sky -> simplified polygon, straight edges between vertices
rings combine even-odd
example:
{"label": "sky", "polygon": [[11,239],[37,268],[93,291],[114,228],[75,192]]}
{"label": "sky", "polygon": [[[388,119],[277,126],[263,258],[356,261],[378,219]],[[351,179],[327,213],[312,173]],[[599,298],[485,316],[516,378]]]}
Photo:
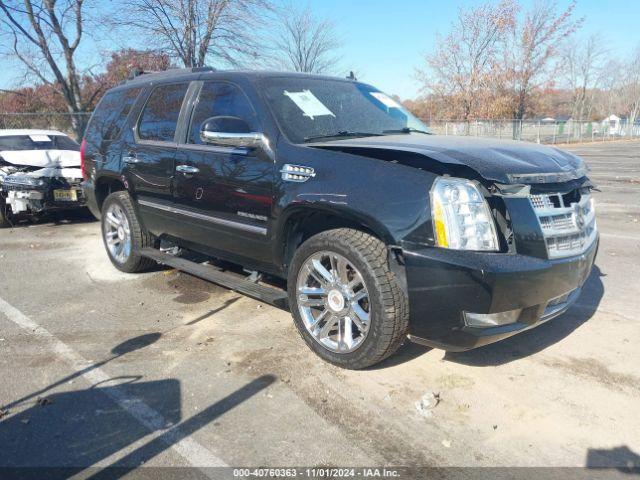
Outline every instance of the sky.
{"label": "sky", "polygon": [[[437,33],[446,34],[456,18],[459,8],[484,3],[480,1],[467,0],[309,0],[309,4],[318,15],[333,19],[344,41],[342,51],[342,68],[346,71],[355,70],[361,80],[374,85],[389,94],[399,95],[402,99],[413,98],[420,93],[419,83],[415,77],[415,70],[423,61],[424,55],[434,47]],[[577,35],[580,39],[596,33],[600,34],[612,57],[624,58],[630,55],[636,47],[640,46],[640,30],[636,27],[640,16],[640,0],[620,0],[610,3],[605,0],[577,0],[576,17],[585,17],[584,25]],[[14,88],[20,75],[18,65],[8,60],[0,61],[0,88]],[[84,47],[83,61],[88,65],[95,60],[95,55],[89,54],[93,46],[90,39]],[[99,43],[101,50],[123,46],[121,38]],[[525,9],[536,0],[520,0]],[[560,8],[568,6],[570,1],[557,0]],[[135,38],[130,41],[135,45]]]}

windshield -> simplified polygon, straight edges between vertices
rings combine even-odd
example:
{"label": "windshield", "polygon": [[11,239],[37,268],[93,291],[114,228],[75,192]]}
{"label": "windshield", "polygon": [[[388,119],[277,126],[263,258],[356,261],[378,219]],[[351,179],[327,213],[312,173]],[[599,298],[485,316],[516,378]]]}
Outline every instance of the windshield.
{"label": "windshield", "polygon": [[296,143],[325,140],[334,140],[347,136],[359,136],[409,133],[413,131],[428,132],[428,128],[419,120],[401,106],[398,102],[372,87],[361,83],[336,80],[305,78],[274,78],[265,80],[262,88],[280,127],[291,142]]}
{"label": "windshield", "polygon": [[80,147],[77,143],[68,137],[63,135],[55,135],[34,134],[30,135],[22,135],[0,136],[0,151],[44,150],[66,150],[79,151]]}

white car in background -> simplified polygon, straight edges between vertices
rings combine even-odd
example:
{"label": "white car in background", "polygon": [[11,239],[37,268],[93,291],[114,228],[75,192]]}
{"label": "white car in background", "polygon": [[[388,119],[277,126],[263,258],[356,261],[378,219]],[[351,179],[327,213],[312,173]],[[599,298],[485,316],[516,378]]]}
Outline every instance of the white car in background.
{"label": "white car in background", "polygon": [[49,130],[21,129],[0,129],[0,228],[11,226],[15,220],[25,217],[33,217],[49,211],[82,207],[86,204],[81,186],[82,178],[80,148],[79,144],[61,132]]}

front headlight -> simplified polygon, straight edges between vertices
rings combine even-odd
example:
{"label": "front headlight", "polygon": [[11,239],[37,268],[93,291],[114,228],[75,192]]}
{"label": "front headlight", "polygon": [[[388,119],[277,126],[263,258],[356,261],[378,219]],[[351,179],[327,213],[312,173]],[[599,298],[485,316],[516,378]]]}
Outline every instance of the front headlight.
{"label": "front headlight", "polygon": [[26,186],[35,187],[41,187],[45,185],[45,181],[39,178],[32,177],[24,175],[16,174],[12,174],[14,175],[9,175],[4,178],[4,183],[14,185]]}
{"label": "front headlight", "polygon": [[440,177],[435,181],[430,193],[432,214],[436,243],[439,247],[461,250],[492,251],[498,251],[498,241],[494,222],[488,205],[475,184],[467,179]]}

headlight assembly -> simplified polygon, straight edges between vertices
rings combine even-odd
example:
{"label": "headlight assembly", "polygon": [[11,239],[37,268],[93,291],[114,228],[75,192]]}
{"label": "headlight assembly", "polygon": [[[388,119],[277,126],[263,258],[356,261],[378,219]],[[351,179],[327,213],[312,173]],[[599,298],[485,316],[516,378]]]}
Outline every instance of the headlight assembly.
{"label": "headlight assembly", "polygon": [[451,249],[483,251],[498,251],[499,247],[495,225],[488,205],[474,182],[465,179],[446,177],[440,177],[435,181],[430,194],[433,223],[437,246]]}
{"label": "headlight assembly", "polygon": [[45,185],[45,181],[39,178],[32,177],[24,175],[14,174],[13,175],[9,175],[4,178],[4,183],[8,185],[26,186],[33,187],[42,187]]}

